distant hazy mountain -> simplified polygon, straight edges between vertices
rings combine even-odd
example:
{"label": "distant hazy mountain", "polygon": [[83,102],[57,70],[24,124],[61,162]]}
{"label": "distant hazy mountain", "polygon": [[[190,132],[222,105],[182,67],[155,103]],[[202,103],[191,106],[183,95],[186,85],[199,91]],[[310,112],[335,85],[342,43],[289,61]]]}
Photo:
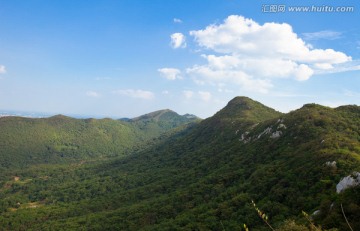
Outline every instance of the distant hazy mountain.
{"label": "distant hazy mountain", "polygon": [[13,111],[9,110],[5,111],[6,110],[0,110],[0,117],[15,116],[21,117],[36,118],[43,118],[50,117],[51,115],[47,113],[29,112]]}

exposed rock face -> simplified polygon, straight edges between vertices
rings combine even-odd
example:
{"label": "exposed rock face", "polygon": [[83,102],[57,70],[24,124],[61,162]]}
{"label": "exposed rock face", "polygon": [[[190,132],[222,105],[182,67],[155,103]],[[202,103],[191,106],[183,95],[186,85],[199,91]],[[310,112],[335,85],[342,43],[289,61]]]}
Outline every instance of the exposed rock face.
{"label": "exposed rock face", "polygon": [[354,172],[353,174],[345,177],[337,184],[336,189],[337,193],[339,193],[348,188],[359,185],[360,183],[360,173],[358,172]]}
{"label": "exposed rock face", "polygon": [[251,137],[247,138],[247,135],[250,133],[248,131],[246,132],[241,135],[241,139],[238,140],[241,141],[245,144],[251,141]]}
{"label": "exposed rock face", "polygon": [[269,128],[266,128],[263,132],[258,135],[257,139],[260,139],[261,137],[261,136],[271,133],[272,128],[271,127],[267,127]]}
{"label": "exposed rock face", "polygon": [[287,128],[285,124],[279,124],[278,127],[278,129],[286,129]]}
{"label": "exposed rock face", "polygon": [[335,161],[331,161],[333,162],[329,161],[325,163],[326,166],[336,168],[337,166],[337,162]]}
{"label": "exposed rock face", "polygon": [[271,138],[273,139],[278,138],[282,135],[282,132],[281,131],[277,131],[273,133],[272,133],[270,137]]}
{"label": "exposed rock face", "polygon": [[[261,133],[257,134],[252,133],[248,131],[245,131],[247,132],[241,134],[241,138],[238,140],[245,144],[251,142],[251,141],[255,141],[267,135],[269,135],[268,137],[272,139],[276,139],[282,136],[284,132],[287,128],[285,124],[283,123],[284,121],[284,119],[278,119],[276,123],[273,125],[271,125],[263,130]],[[250,127],[250,131],[259,124],[258,122]],[[239,131],[241,130],[236,130],[235,133],[235,135],[239,134]]]}
{"label": "exposed rock face", "polygon": [[318,210],[314,211],[315,212],[311,215],[313,216],[316,216],[320,214],[322,212],[319,210]]}

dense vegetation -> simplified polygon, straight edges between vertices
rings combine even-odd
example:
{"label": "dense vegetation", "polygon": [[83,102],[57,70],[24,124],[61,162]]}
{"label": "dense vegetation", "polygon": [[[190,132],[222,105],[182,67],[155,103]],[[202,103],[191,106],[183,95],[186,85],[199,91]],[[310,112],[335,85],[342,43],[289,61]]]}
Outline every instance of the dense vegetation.
{"label": "dense vegetation", "polygon": [[107,119],[76,119],[60,115],[47,118],[34,119],[30,118],[14,117],[6,117],[0,118],[0,154],[1,158],[0,165],[0,172],[5,169],[16,167],[23,167],[34,164],[49,163],[53,164],[66,163],[84,160],[124,156],[142,147],[154,138],[172,129],[193,121],[198,121],[198,118],[188,118],[185,116],[181,116],[169,110],[163,110],[132,120],[126,121]]}
{"label": "dense vegetation", "polygon": [[[345,213],[354,230],[360,230],[360,187],[349,188],[340,194],[336,194],[336,185],[343,177],[360,170],[360,106],[344,106],[334,109],[312,104],[286,114],[282,114],[244,97],[237,97],[214,116],[197,124],[190,124],[160,136],[153,135],[152,145],[143,146],[129,154],[107,159],[92,158],[67,164],[54,160],[53,164],[34,164],[22,169],[8,168],[0,180],[0,227],[6,230],[209,230],[243,230],[244,222],[252,230],[269,230],[254,209],[251,200],[256,201],[259,208],[267,214],[272,225],[280,230],[308,230],[309,224],[301,211],[312,212],[319,210],[312,218],[314,223],[320,225],[325,229],[336,228],[340,230],[349,230],[339,206],[343,205]],[[152,118],[154,122],[159,122],[162,112],[148,117],[138,118],[126,123],[137,123],[142,125],[142,131],[153,130],[150,126],[144,127],[147,119]],[[134,135],[135,139],[148,136],[141,132]],[[15,142],[10,146],[4,146],[9,150],[20,144]],[[29,146],[28,155],[36,155],[35,151]],[[335,161],[335,165],[326,164]]]}

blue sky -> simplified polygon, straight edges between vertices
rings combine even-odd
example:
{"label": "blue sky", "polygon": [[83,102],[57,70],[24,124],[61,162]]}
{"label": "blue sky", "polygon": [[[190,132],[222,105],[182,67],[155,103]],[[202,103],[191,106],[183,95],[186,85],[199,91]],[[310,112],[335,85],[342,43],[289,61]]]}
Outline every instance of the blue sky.
{"label": "blue sky", "polygon": [[[0,0],[0,110],[15,110],[72,115],[85,115],[103,117],[133,117],[153,111],[168,108],[181,114],[192,113],[204,118],[211,116],[223,107],[235,96],[248,96],[280,111],[285,112],[296,109],[307,103],[316,103],[334,107],[346,104],[360,104],[360,4],[358,0],[301,0],[258,0],[254,1],[236,0],[144,0],[90,1]],[[292,6],[303,7],[315,7],[312,12],[290,12]],[[326,12],[325,7],[331,7],[332,12]],[[337,12],[337,6],[341,10],[351,12]]]}

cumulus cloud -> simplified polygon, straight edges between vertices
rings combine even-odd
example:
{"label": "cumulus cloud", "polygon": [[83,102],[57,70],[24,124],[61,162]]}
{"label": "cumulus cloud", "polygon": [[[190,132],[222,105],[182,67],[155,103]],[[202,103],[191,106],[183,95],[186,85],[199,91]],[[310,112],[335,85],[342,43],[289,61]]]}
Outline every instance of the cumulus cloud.
{"label": "cumulus cloud", "polygon": [[141,90],[127,89],[123,89],[125,90],[121,90],[113,91],[114,94],[121,95],[133,98],[140,99],[150,100],[154,98],[154,93],[153,93],[150,91]]}
{"label": "cumulus cloud", "polygon": [[173,68],[161,68],[157,70],[159,71],[157,72],[160,72],[163,77],[169,80],[171,80],[182,79],[181,75],[180,77],[181,71],[179,69]]}
{"label": "cumulus cloud", "polygon": [[6,69],[4,65],[0,65],[0,74],[5,74],[6,73]]}
{"label": "cumulus cloud", "polygon": [[342,34],[341,32],[333,31],[329,30],[326,30],[322,31],[308,33],[304,33],[302,34],[305,40],[315,40],[322,39],[333,40],[341,38]]}
{"label": "cumulus cloud", "polygon": [[186,46],[186,37],[181,33],[175,33],[170,36],[171,38],[171,47],[175,49],[180,48],[185,48]]}
{"label": "cumulus cloud", "polygon": [[175,23],[182,23],[182,20],[177,18],[174,18],[173,21]]}
{"label": "cumulus cloud", "polygon": [[97,98],[101,96],[98,92],[92,91],[87,91],[86,94],[88,97],[92,97]]}
{"label": "cumulus cloud", "polygon": [[240,54],[244,56],[269,57],[273,57],[286,59],[290,59],[296,61],[311,62],[315,61],[337,63],[348,61],[349,57],[340,52],[336,52],[332,49],[322,50],[318,49],[314,50],[310,50],[308,46],[293,31],[291,25],[284,23],[267,23],[260,25],[254,21],[240,16],[233,15],[228,17],[222,25],[210,25],[205,30],[191,31],[190,34],[194,36],[199,45],[216,51],[221,53]]}
{"label": "cumulus cloud", "polygon": [[202,85],[207,84],[221,86],[225,85],[229,83],[238,85],[247,90],[255,92],[263,93],[267,93],[272,86],[271,82],[266,79],[257,79],[240,70],[222,69],[224,70],[216,69],[209,65],[203,65],[201,66],[196,66],[187,69],[187,73],[194,78],[195,82]]}
{"label": "cumulus cloud", "polygon": [[190,35],[194,36],[200,46],[213,50],[220,53],[231,54],[246,57],[258,57],[275,58],[288,59],[301,62],[316,62],[321,63],[325,62],[332,63],[342,63],[352,59],[341,52],[337,52],[331,49],[321,50],[323,49],[315,49],[311,50],[307,44],[293,32],[292,28],[289,24],[283,23],[266,23],[261,25],[251,19],[248,19],[241,16],[232,15],[225,19],[224,23],[219,25],[210,25],[203,30],[191,31]]}
{"label": "cumulus cloud", "polygon": [[[213,54],[201,55],[208,62],[203,65],[194,65],[193,67],[187,68],[186,73],[192,76],[195,82],[203,84],[205,83],[218,84],[236,84],[247,90],[265,93],[273,86],[272,79],[277,78],[292,78],[299,81],[304,81],[308,79],[313,75],[324,71],[335,70],[339,66],[352,61],[351,57],[341,52],[330,49],[313,49],[310,44],[305,43],[293,30],[289,24],[283,23],[266,23],[262,25],[250,19],[245,18],[241,16],[233,15],[226,18],[222,24],[213,24],[208,26],[202,30],[190,31],[190,35],[194,37],[196,43],[208,52],[213,52]],[[313,36],[324,37],[326,33],[323,32]],[[331,36],[335,36],[334,32]],[[330,33],[326,35],[329,37]]]}

